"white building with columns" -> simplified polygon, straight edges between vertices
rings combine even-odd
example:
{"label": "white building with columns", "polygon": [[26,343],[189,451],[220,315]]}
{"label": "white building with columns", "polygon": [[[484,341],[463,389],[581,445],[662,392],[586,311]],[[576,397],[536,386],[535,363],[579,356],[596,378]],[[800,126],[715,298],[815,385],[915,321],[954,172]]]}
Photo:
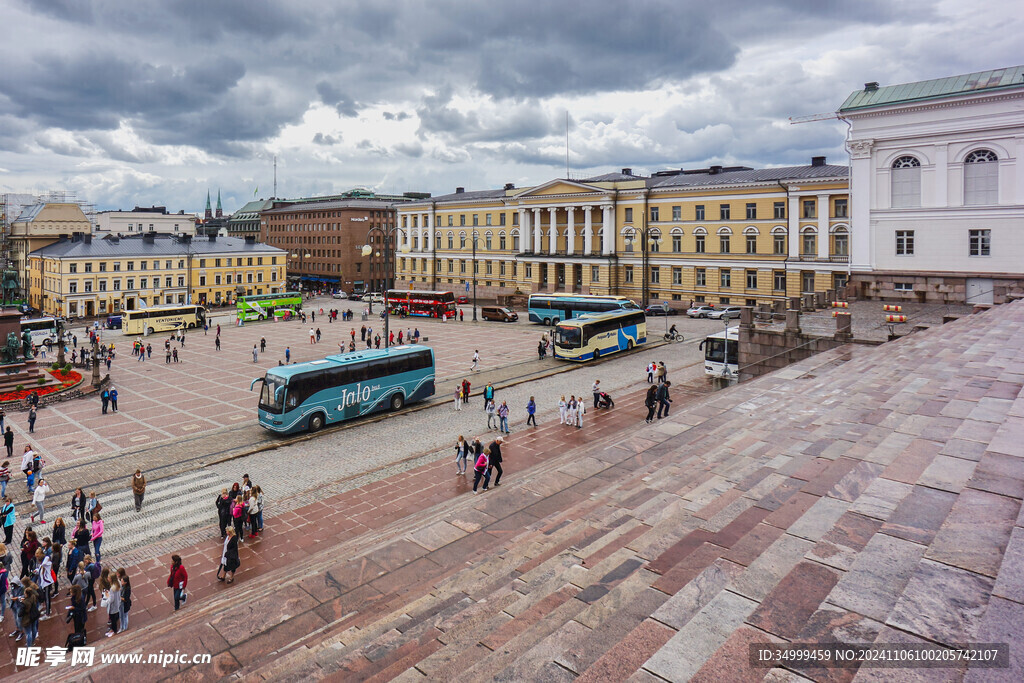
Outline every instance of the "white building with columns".
{"label": "white building with columns", "polygon": [[628,169],[583,179],[555,179],[533,187],[470,191],[458,187],[454,193],[396,206],[401,235],[396,262],[396,286],[467,293],[475,279],[479,298],[491,299],[516,292],[564,292],[625,295],[645,303],[665,301],[682,307],[692,302],[753,305],[845,285],[849,267],[847,166],[828,165],[821,156],[805,166],[759,169],[715,166],[699,169],[662,171],[647,178]]}
{"label": "white building with columns", "polygon": [[927,81],[889,86],[870,83],[851,94],[839,109],[839,116],[850,124],[848,147],[851,156],[852,274],[862,297],[928,302],[969,303],[1000,303],[1011,290],[1024,290],[1024,120],[1024,65]]}

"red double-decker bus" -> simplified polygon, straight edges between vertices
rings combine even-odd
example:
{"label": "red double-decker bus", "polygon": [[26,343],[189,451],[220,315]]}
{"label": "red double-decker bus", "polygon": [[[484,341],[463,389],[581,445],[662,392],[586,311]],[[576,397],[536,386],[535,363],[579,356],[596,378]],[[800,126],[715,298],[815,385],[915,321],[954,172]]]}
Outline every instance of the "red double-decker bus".
{"label": "red double-decker bus", "polygon": [[391,312],[397,314],[440,318],[444,315],[451,317],[455,315],[457,311],[453,291],[392,290],[387,290],[387,303]]}

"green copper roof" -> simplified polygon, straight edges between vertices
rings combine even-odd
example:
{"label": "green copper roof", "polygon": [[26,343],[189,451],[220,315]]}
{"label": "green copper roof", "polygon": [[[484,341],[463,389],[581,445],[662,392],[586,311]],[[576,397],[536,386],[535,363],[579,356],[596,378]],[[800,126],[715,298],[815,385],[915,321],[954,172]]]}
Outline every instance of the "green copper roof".
{"label": "green copper roof", "polygon": [[870,90],[864,89],[853,92],[840,107],[841,112],[886,105],[901,104],[939,98],[969,94],[974,92],[1016,87],[1024,87],[1024,65],[918,82],[880,87]]}

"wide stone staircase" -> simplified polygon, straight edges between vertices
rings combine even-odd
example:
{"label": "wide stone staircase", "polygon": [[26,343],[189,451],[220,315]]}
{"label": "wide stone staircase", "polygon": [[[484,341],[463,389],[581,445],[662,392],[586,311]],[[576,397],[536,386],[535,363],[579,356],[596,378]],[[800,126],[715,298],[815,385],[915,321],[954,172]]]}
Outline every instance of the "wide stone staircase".
{"label": "wide stone staircase", "polygon": [[[145,671],[148,678],[286,680],[330,677],[335,680],[681,681],[686,680],[1023,680],[1024,671],[1024,560],[1024,397],[1024,304],[1011,304],[876,348],[843,347],[750,382],[674,407],[672,418],[644,426],[638,396],[627,397],[617,408],[637,415],[637,427],[548,454],[529,470],[511,472],[498,490],[415,504],[416,477],[373,488],[373,496],[411,498],[409,514],[306,556],[212,593],[174,615],[110,641],[110,652],[196,651],[213,653],[213,664]],[[949,649],[966,642],[1010,643],[1008,667],[982,670],[960,663],[944,669],[816,668],[803,663],[757,669],[748,662],[751,643],[925,643]],[[129,666],[105,666],[89,671],[92,680],[128,680],[144,670]],[[523,449],[544,450],[540,434]]]}

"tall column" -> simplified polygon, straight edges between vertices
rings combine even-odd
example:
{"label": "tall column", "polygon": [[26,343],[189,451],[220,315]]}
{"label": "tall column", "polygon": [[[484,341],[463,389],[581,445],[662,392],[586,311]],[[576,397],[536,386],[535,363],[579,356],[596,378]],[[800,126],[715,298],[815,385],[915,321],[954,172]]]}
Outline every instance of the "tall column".
{"label": "tall column", "polygon": [[818,220],[817,231],[818,229],[817,255],[819,259],[828,260],[830,252],[830,240],[829,225],[830,203],[828,194],[818,194],[817,198]]}
{"label": "tall column", "polygon": [[428,236],[430,232],[429,219],[429,214],[425,213],[420,215],[420,252],[429,252],[428,240]]}
{"label": "tall column", "polygon": [[[850,265],[852,270],[868,271],[873,267],[872,240],[870,225],[874,175],[872,168],[872,157],[873,139],[850,140],[848,146],[851,157],[850,200]],[[1018,174],[1018,182],[1024,182],[1024,174]],[[1024,152],[1024,143],[1020,147]]]}
{"label": "tall column", "polygon": [[557,250],[557,240],[558,236],[557,223],[557,208],[549,208],[550,228],[550,232],[549,255],[555,255]]}
{"label": "tall column", "polygon": [[533,220],[532,224],[533,228],[533,254],[540,254],[542,250],[542,246],[541,237],[542,233],[541,220],[541,208],[533,208]]}
{"label": "tall column", "polygon": [[788,255],[790,259],[798,259],[800,252],[799,217],[799,196],[790,195],[788,199]]}
{"label": "tall column", "polygon": [[592,213],[592,208],[590,205],[582,207],[584,214],[583,251],[584,255],[588,256],[592,255],[593,249],[593,236]]}
{"label": "tall column", "polygon": [[614,254],[616,240],[613,209],[613,205],[603,205],[602,227],[603,233],[603,248],[602,252],[605,256]]}
{"label": "tall column", "polygon": [[566,208],[567,215],[566,250],[566,254],[571,257],[574,253],[575,230],[574,221],[574,213],[575,207],[570,206]]}
{"label": "tall column", "polygon": [[520,208],[518,211],[519,215],[519,232],[520,236],[519,243],[519,253],[527,253],[530,240],[530,213],[525,209]]}
{"label": "tall column", "polygon": [[399,241],[401,252],[408,252],[409,250],[411,238],[411,233],[407,226],[408,224],[408,214],[399,214],[396,218],[396,224],[399,229]]}
{"label": "tall column", "polygon": [[435,214],[432,208],[430,212],[427,216],[427,225],[426,229],[427,233],[427,251],[433,252],[434,244],[434,216]]}

